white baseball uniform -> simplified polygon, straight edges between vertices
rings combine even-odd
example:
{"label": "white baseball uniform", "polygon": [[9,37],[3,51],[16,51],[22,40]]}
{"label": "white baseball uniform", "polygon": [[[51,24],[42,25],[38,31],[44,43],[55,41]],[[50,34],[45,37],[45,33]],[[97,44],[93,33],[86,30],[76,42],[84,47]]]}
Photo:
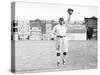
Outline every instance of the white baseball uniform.
{"label": "white baseball uniform", "polygon": [[[57,25],[53,28],[53,34],[57,35],[56,36],[56,49],[57,47],[58,52],[68,52],[68,40],[66,35],[67,29],[67,28],[66,24],[61,25],[59,24]],[[61,38],[62,37],[57,37],[58,36],[64,36]]]}

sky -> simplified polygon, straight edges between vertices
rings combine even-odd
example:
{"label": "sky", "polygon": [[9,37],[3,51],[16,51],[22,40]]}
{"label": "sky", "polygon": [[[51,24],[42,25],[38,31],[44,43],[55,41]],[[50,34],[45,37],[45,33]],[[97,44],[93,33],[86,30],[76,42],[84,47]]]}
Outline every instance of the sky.
{"label": "sky", "polygon": [[16,2],[15,5],[15,19],[18,20],[33,20],[37,19],[46,20],[54,20],[58,21],[59,18],[62,17],[66,20],[68,19],[68,14],[67,10],[68,8],[72,8],[74,11],[72,15],[71,16],[71,21],[84,21],[84,17],[88,17],[87,18],[94,16],[96,17],[98,16],[97,13],[98,10],[96,6],[82,6],[74,5],[60,4],[54,4],[46,3],[48,4],[44,3],[34,3],[20,2]]}

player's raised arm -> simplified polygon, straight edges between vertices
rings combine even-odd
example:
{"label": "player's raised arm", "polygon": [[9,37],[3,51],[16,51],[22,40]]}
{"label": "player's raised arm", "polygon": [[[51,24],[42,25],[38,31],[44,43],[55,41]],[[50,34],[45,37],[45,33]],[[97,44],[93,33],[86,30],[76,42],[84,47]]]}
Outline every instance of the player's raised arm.
{"label": "player's raised arm", "polygon": [[70,8],[67,10],[67,11],[69,15],[68,17],[68,21],[67,19],[66,24],[69,24],[70,20],[70,18],[74,10]]}

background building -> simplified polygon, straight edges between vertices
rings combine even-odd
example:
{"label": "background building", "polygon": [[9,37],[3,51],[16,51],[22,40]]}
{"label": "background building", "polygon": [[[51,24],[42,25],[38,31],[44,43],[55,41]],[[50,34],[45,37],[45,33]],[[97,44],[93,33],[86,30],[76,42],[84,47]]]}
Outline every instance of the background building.
{"label": "background building", "polygon": [[41,20],[37,19],[35,20],[30,20],[30,35],[29,39],[32,40],[41,40]]}

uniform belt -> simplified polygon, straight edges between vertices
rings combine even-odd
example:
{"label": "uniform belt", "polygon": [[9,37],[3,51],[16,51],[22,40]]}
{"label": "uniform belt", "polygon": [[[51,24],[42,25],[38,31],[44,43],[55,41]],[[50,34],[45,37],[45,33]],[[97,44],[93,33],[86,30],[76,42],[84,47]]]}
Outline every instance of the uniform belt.
{"label": "uniform belt", "polygon": [[66,37],[64,36],[56,36],[60,38]]}

